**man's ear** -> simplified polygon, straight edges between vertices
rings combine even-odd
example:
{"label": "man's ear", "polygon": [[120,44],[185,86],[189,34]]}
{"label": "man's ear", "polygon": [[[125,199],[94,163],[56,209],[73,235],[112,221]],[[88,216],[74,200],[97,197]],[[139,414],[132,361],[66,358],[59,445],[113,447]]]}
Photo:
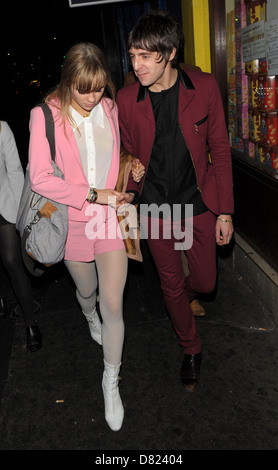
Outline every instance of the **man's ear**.
{"label": "man's ear", "polygon": [[173,60],[174,59],[176,55],[177,49],[174,47],[171,53],[169,58],[169,62]]}

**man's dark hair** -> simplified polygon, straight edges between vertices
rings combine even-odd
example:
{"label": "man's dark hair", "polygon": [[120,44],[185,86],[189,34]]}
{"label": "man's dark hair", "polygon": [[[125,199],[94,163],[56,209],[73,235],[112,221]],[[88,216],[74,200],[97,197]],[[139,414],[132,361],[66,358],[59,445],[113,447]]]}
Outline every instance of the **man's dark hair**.
{"label": "man's dark hair", "polygon": [[182,28],[176,19],[167,12],[158,10],[156,11],[152,11],[141,16],[129,34],[127,46],[128,46],[128,50],[133,47],[136,49],[143,49],[152,52],[158,52],[160,56],[159,62],[165,59],[167,63],[174,47],[177,51],[174,58],[171,62],[172,67],[175,68],[178,63],[178,56],[183,43],[183,33]]}

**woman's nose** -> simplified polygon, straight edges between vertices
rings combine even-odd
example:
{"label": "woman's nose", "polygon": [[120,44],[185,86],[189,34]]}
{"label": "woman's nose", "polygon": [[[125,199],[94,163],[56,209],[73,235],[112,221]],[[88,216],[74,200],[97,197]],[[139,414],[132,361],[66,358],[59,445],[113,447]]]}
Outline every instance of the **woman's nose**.
{"label": "woman's nose", "polygon": [[88,97],[90,102],[93,103],[95,102],[96,98],[95,99],[95,94],[96,93],[92,92],[88,95],[90,96]]}

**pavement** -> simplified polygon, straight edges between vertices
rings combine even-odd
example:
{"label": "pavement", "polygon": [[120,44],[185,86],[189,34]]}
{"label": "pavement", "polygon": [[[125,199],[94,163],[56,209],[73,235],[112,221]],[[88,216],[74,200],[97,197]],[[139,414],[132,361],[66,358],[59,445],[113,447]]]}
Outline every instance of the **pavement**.
{"label": "pavement", "polygon": [[97,462],[97,458],[105,459],[109,455],[128,455],[133,451],[143,455],[182,454],[189,450],[276,450],[278,446],[278,329],[261,300],[240,274],[231,269],[229,261],[224,257],[218,256],[218,278],[217,287],[213,295],[200,300],[206,311],[206,316],[196,318],[197,327],[203,343],[203,358],[201,382],[198,391],[191,394],[184,391],[179,379],[179,371],[183,355],[163,302],[157,275],[147,248],[143,245],[144,262],[129,261],[129,274],[125,292],[124,313],[126,335],[121,373],[120,391],[125,410],[125,419],[120,432],[112,432],[105,421],[101,383],[103,368],[102,348],[91,339],[86,321],[76,301],[74,287],[63,264],[50,268],[46,275],[33,281],[34,300],[40,307],[37,314],[43,337],[43,348],[34,354],[26,350],[25,329],[15,300],[10,292],[9,313],[0,323],[0,450],[90,450],[95,463],[109,464],[113,461]]}

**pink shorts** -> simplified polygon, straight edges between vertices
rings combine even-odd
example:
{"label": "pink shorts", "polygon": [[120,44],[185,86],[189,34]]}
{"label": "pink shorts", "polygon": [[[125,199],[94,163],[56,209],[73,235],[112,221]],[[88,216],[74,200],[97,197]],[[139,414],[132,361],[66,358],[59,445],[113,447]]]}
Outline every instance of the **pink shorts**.
{"label": "pink shorts", "polygon": [[95,260],[95,254],[98,254],[123,249],[125,249],[124,243],[121,236],[116,214],[114,214],[107,219],[103,218],[92,218],[87,222],[73,221],[69,221],[68,235],[65,250],[65,259],[67,260],[89,262]]}

